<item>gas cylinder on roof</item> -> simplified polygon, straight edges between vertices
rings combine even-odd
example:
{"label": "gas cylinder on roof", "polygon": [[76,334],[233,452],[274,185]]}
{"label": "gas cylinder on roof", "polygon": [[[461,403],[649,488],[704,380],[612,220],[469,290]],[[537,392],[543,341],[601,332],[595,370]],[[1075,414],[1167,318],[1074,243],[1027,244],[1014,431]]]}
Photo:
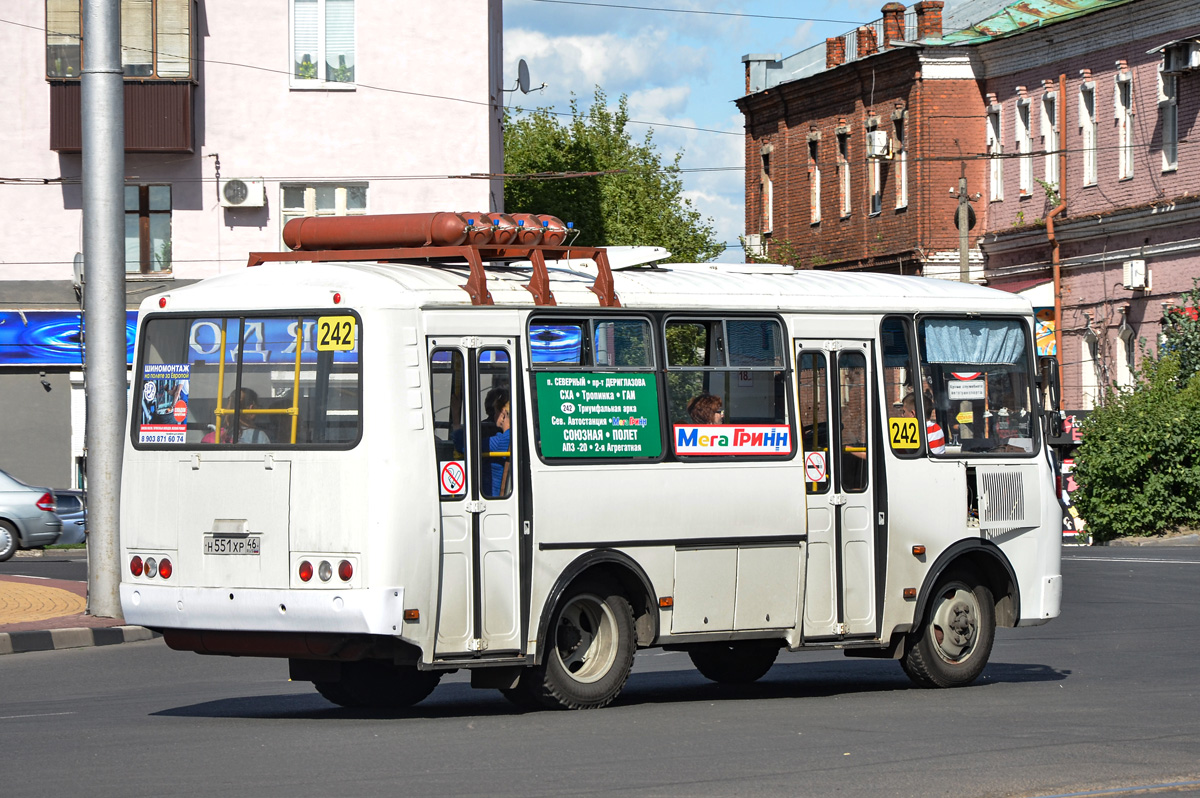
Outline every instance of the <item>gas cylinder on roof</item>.
{"label": "gas cylinder on roof", "polygon": [[431,213],[351,216],[304,217],[291,220],[284,226],[283,235],[284,242],[291,250],[319,250],[364,249],[433,246],[460,246],[468,239],[468,225],[460,214],[445,212]]}
{"label": "gas cylinder on roof", "polygon": [[515,221],[512,217],[504,213],[495,212],[487,214],[487,218],[493,223],[493,243],[497,245],[507,245],[512,243],[516,240],[518,227]]}
{"label": "gas cylinder on roof", "polygon": [[533,214],[525,213],[519,213],[511,215],[517,226],[516,243],[523,246],[533,246],[541,244],[544,231],[539,217]]}
{"label": "gas cylinder on roof", "polygon": [[466,244],[474,246],[480,246],[495,243],[495,233],[494,224],[487,214],[475,212],[457,212],[467,223],[467,237]]}
{"label": "gas cylinder on roof", "polygon": [[542,214],[537,217],[543,230],[542,243],[548,246],[559,246],[565,241],[568,229],[566,225],[557,217],[550,215]]}

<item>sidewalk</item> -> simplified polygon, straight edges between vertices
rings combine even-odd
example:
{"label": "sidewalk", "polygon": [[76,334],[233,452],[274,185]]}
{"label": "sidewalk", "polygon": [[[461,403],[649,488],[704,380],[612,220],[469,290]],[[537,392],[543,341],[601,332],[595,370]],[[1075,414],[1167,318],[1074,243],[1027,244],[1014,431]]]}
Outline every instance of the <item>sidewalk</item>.
{"label": "sidewalk", "polygon": [[[150,639],[158,635],[140,626],[126,626],[121,619],[95,617],[86,614],[86,582],[37,578],[13,575],[0,575],[0,655],[7,654],[106,645]],[[36,553],[21,553],[28,556]]]}

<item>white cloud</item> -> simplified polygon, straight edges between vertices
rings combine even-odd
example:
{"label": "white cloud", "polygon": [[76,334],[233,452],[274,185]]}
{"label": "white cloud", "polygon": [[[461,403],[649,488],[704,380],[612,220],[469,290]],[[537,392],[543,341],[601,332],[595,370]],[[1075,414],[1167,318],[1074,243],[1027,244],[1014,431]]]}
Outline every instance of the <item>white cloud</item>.
{"label": "white cloud", "polygon": [[631,118],[648,121],[666,120],[685,111],[691,95],[691,86],[671,86],[635,91],[629,94],[628,103]]}

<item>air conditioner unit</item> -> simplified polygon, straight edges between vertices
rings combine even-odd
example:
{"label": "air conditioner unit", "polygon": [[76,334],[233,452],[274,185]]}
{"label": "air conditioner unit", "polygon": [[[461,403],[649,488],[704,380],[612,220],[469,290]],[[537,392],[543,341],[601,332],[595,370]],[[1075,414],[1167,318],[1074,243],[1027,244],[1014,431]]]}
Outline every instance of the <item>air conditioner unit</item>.
{"label": "air conditioner unit", "polygon": [[1200,42],[1181,42],[1169,46],[1164,49],[1163,73],[1178,73],[1200,69]]}
{"label": "air conditioner unit", "polygon": [[1123,277],[1122,281],[1123,287],[1132,290],[1147,290],[1149,286],[1148,273],[1145,260],[1141,259],[1134,259],[1132,260],[1124,261],[1122,265],[1123,271]]}
{"label": "air conditioner unit", "polygon": [[744,241],[744,247],[748,256],[753,257],[766,257],[767,250],[763,236],[760,234],[746,234]]}
{"label": "air conditioner unit", "polygon": [[230,208],[264,207],[266,198],[264,179],[230,179],[219,182],[220,206]]}
{"label": "air conditioner unit", "polygon": [[870,158],[883,159],[890,159],[892,156],[889,137],[885,131],[877,130],[868,130],[866,138],[867,142],[867,155]]}

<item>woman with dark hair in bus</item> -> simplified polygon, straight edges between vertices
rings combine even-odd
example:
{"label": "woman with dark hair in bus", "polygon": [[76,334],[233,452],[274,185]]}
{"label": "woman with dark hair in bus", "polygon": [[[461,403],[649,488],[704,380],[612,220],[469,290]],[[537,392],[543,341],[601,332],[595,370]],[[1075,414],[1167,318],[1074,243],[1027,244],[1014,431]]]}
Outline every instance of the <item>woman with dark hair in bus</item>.
{"label": "woman with dark hair in bus", "polygon": [[719,397],[704,392],[690,400],[687,406],[687,412],[694,422],[700,424],[722,424],[724,419],[723,402]]}

